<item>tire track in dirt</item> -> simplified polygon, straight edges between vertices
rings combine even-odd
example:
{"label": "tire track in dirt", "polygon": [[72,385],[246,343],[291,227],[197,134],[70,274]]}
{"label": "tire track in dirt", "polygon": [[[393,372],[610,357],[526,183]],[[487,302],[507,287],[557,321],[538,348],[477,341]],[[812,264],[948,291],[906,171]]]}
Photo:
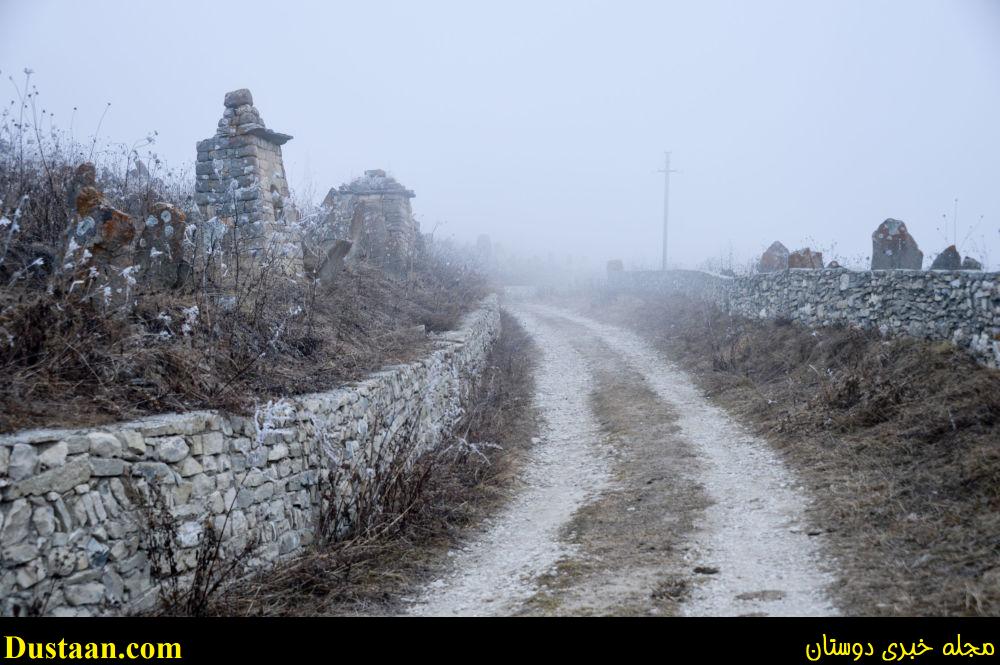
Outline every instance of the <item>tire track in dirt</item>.
{"label": "tire track in dirt", "polygon": [[519,308],[515,313],[528,332],[535,338],[541,353],[536,372],[536,408],[545,421],[537,444],[532,448],[523,473],[522,486],[507,507],[485,525],[483,531],[454,556],[449,574],[431,583],[409,609],[409,614],[439,616],[478,615],[510,615],[518,612],[525,601],[535,593],[535,582],[540,575],[552,570],[559,560],[573,553],[574,547],[560,538],[560,531],[580,506],[603,489],[608,482],[608,450],[588,403],[591,381],[582,359],[566,338]]}
{"label": "tire track in dirt", "polygon": [[508,506],[451,559],[450,573],[427,586],[410,609],[410,614],[435,615],[583,614],[794,615],[836,615],[824,591],[834,578],[825,570],[819,539],[806,536],[804,494],[765,442],[752,436],[702,396],[689,379],[633,333],[538,304],[515,304],[511,309],[536,340],[542,352],[536,375],[536,405],[546,423],[525,467],[523,484]]}
{"label": "tire track in dirt", "polygon": [[631,331],[603,324],[550,307],[535,305],[531,309],[539,314],[574,322],[622,355],[627,363],[642,374],[657,394],[677,411],[681,434],[698,453],[700,481],[712,502],[690,540],[689,556],[700,581],[680,610],[686,615],[718,616],[756,614],[787,616],[830,616],[838,613],[825,590],[835,579],[821,549],[821,539],[808,536],[805,512],[807,501],[804,491],[767,443],[749,433],[723,411],[708,402],[685,373],[661,358],[655,349]]}

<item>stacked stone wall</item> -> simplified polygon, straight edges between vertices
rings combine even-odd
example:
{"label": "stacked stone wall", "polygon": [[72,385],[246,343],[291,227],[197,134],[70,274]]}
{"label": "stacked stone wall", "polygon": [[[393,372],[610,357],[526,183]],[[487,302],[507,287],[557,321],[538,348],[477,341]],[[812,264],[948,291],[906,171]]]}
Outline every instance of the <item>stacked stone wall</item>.
{"label": "stacked stone wall", "polygon": [[972,353],[983,364],[1000,367],[1000,273],[960,270],[951,271],[881,270],[856,272],[844,269],[788,270],[733,278],[696,271],[608,271],[608,286],[617,292],[683,293],[712,302],[729,311],[753,318],[787,318],[808,326],[844,324],[876,329],[887,335],[905,335],[919,338],[950,341]]}
{"label": "stacked stone wall", "polygon": [[448,439],[500,327],[498,303],[494,295],[456,331],[437,337],[434,350],[422,360],[385,369],[360,382],[328,392],[304,395],[261,406],[252,417],[208,411],[171,414],[95,428],[24,431],[0,438],[0,610],[5,616],[36,611],[57,615],[89,615],[139,611],[152,607],[159,600],[135,495],[128,490],[139,482],[161,488],[178,527],[180,573],[191,572],[207,519],[213,523],[227,551],[238,551],[250,536],[260,535],[251,566],[259,569],[300,551],[314,540],[320,509],[320,485],[332,462],[368,465],[378,449],[406,435],[423,447],[432,447]]}

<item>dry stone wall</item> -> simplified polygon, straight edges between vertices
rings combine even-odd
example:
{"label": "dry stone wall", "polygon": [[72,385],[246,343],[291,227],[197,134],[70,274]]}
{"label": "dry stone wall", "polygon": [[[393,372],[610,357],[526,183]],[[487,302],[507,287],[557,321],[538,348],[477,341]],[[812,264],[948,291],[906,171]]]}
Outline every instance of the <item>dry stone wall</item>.
{"label": "dry stone wall", "polygon": [[32,430],[0,437],[0,611],[4,616],[40,611],[53,615],[92,615],[144,610],[156,604],[158,595],[135,498],[128,488],[144,482],[160,487],[178,526],[180,572],[191,571],[206,520],[212,521],[227,551],[238,551],[253,533],[261,538],[251,564],[259,569],[308,546],[315,536],[320,502],[318,487],[331,461],[367,465],[379,449],[401,436],[414,436],[421,446],[432,447],[448,438],[500,328],[498,300],[492,295],[457,331],[438,336],[434,349],[424,360],[385,369],[359,382],[329,392],[305,395],[261,406],[251,418],[212,411],[171,414],[91,429]]}
{"label": "dry stone wall", "polygon": [[1000,366],[1000,273],[957,270],[953,271],[883,270],[856,272],[844,269],[787,270],[744,277],[730,278],[697,271],[660,271],[608,272],[608,285],[614,290],[660,293],[681,292],[716,303],[728,311],[755,318],[788,318],[808,326],[845,324],[877,329],[884,334],[950,341],[972,353],[981,363],[996,367]]}

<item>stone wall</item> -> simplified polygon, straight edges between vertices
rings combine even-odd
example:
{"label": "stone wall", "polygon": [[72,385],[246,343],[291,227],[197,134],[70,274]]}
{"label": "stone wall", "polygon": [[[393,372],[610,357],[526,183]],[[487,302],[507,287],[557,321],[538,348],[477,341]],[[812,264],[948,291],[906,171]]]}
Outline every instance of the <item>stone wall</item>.
{"label": "stone wall", "polygon": [[252,533],[262,539],[251,565],[260,568],[299,551],[314,539],[319,512],[319,484],[332,460],[367,465],[376,451],[406,433],[424,446],[434,446],[448,437],[500,327],[498,302],[493,295],[457,331],[436,336],[433,350],[424,360],[385,369],[360,382],[323,393],[305,395],[261,406],[253,417],[206,411],[165,415],[98,428],[24,431],[0,438],[0,611],[7,616],[42,609],[51,615],[93,615],[142,610],[157,603],[157,586],[150,574],[150,559],[143,546],[143,525],[130,487],[147,483],[160,487],[177,522],[181,573],[192,569],[204,523],[212,519],[228,551],[237,551]]}
{"label": "stone wall", "polygon": [[697,271],[610,271],[607,284],[614,290],[660,293],[681,292],[716,303],[728,311],[756,318],[785,317],[809,326],[845,324],[878,329],[884,334],[950,341],[968,350],[983,364],[1000,367],[1000,272],[956,271],[883,270],[855,272],[844,269],[787,270],[744,277],[730,278]]}

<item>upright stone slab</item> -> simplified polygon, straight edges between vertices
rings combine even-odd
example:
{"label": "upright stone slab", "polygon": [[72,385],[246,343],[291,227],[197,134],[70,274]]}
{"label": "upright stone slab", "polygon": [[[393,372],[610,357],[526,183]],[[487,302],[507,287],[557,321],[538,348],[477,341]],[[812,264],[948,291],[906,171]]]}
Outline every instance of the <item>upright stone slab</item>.
{"label": "upright stone slab", "polygon": [[950,245],[936,257],[931,266],[931,270],[959,270],[962,266],[962,258],[954,245]]}
{"label": "upright stone slab", "polygon": [[144,222],[136,251],[136,261],[149,282],[167,288],[173,288],[179,285],[188,274],[190,269],[184,257],[184,242],[186,227],[186,214],[168,202],[158,202],[153,204]]}
{"label": "upright stone slab", "polygon": [[793,269],[821,269],[824,267],[822,253],[813,251],[807,247],[790,253],[788,259],[788,268]]}
{"label": "upright stone slab", "polygon": [[966,256],[963,260],[961,266],[961,270],[979,271],[983,271],[983,266],[981,262],[970,256]]}
{"label": "upright stone slab", "polygon": [[419,225],[413,218],[410,200],[416,195],[380,169],[373,169],[349,183],[330,190],[323,203],[329,211],[324,232],[331,237],[346,238],[351,235],[350,226],[359,205],[363,206],[364,214],[360,237],[351,251],[351,256],[364,257],[397,274],[407,272],[419,245]]}
{"label": "upright stone slab", "polygon": [[871,263],[871,270],[900,269],[909,269],[918,270],[922,269],[923,254],[913,237],[909,234],[905,223],[899,220],[889,218],[882,222],[872,235],[873,245]]}
{"label": "upright stone slab", "polygon": [[758,271],[763,273],[780,271],[788,268],[789,251],[780,241],[774,241],[762,255],[758,265]]}
{"label": "upright stone slab", "polygon": [[267,129],[248,89],[241,89],[226,93],[224,101],[225,109],[214,137],[198,142],[197,149],[195,200],[204,219],[223,223],[231,230],[236,228],[237,234],[230,234],[229,242],[236,241],[239,250],[256,254],[265,249],[273,249],[283,254],[298,256],[299,249],[294,240],[291,224],[294,220],[288,201],[289,191],[280,147],[293,137]]}

